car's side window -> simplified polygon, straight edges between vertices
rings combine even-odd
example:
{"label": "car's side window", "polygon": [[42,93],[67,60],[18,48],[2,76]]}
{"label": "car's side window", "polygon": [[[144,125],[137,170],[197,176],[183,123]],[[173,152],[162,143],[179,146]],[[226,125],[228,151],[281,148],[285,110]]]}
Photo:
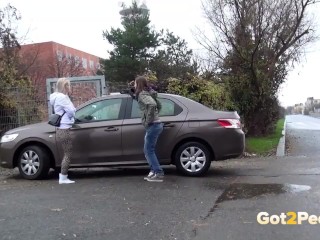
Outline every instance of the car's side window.
{"label": "car's side window", "polygon": [[[162,106],[161,110],[160,111],[159,116],[175,116],[182,112],[182,108],[174,102],[171,100],[163,98],[158,98]],[[140,118],[141,116],[141,112],[139,108],[138,102],[135,100],[133,100],[131,114],[131,118]]]}
{"label": "car's side window", "polygon": [[158,100],[160,101],[161,105],[162,106],[160,111],[159,116],[173,116],[177,115],[175,113],[175,105],[177,104],[172,101],[168,99],[163,99],[159,98]]}
{"label": "car's side window", "polygon": [[76,119],[77,119],[81,122],[103,121],[108,120],[115,120],[119,119],[119,116],[121,107],[122,99],[106,99],[108,100],[104,100],[92,103],[81,109],[76,112]]}
{"label": "car's side window", "polygon": [[132,103],[131,115],[131,119],[136,118],[140,118],[141,116],[141,112],[139,108],[139,106],[137,100],[133,100]]}

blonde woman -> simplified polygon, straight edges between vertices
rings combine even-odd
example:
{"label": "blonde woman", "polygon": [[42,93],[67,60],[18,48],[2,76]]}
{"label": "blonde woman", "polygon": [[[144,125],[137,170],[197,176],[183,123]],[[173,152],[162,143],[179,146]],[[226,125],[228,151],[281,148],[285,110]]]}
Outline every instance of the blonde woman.
{"label": "blonde woman", "polygon": [[60,126],[56,130],[56,136],[57,142],[61,144],[63,151],[63,158],[61,164],[61,172],[59,175],[59,184],[68,184],[76,182],[72,181],[68,178],[68,171],[70,163],[71,156],[72,150],[72,141],[70,129],[74,122],[75,112],[76,110],[68,95],[71,93],[71,88],[69,79],[64,78],[59,78],[56,84],[56,88],[55,92],[50,95],[50,103],[53,107],[56,114],[62,115]]}

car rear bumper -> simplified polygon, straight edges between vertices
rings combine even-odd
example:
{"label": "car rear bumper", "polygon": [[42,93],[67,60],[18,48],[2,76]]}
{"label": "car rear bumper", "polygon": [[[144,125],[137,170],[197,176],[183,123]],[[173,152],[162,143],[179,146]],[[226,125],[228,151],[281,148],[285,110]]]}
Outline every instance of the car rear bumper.
{"label": "car rear bumper", "polygon": [[0,143],[0,166],[4,168],[14,168],[13,157],[13,153],[12,148],[9,143]]}
{"label": "car rear bumper", "polygon": [[232,158],[236,158],[240,156],[244,153],[245,147],[245,136],[244,132],[240,129],[225,129],[227,130],[231,130],[226,134],[224,133],[221,137],[219,141],[219,148],[216,148],[215,155],[215,160],[224,160]]}

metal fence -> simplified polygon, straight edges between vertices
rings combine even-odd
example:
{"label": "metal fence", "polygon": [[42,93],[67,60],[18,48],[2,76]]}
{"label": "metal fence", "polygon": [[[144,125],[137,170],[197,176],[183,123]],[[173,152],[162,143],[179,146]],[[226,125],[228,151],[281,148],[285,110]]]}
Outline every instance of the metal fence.
{"label": "metal fence", "polygon": [[42,121],[47,118],[47,100],[43,97],[38,97],[41,95],[36,92],[34,88],[18,87],[11,88],[1,89],[0,110],[0,133],[7,130],[28,124],[36,123]]}
{"label": "metal fence", "polygon": [[[26,125],[40,122],[47,121],[49,113],[51,110],[49,102],[49,96],[54,86],[54,81],[52,81],[50,87],[50,91],[40,88],[28,87],[30,88],[22,87],[8,88],[0,90],[0,134],[7,130]],[[88,77],[85,82],[83,78],[74,78],[71,82],[72,93],[70,97],[76,107],[85,102],[93,98],[98,97],[104,94],[109,94],[113,92],[120,92],[129,87],[125,84],[107,84],[104,92],[102,87],[97,84],[97,81],[91,81]],[[104,81],[103,77],[100,81]],[[91,80],[97,79],[95,78]]]}

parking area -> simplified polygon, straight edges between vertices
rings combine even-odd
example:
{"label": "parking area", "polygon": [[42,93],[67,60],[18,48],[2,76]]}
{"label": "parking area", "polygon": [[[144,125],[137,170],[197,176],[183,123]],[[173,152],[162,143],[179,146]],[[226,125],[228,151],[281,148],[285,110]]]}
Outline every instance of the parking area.
{"label": "parking area", "polygon": [[316,185],[320,169],[319,162],[311,158],[291,157],[279,158],[272,157],[268,158],[245,158],[213,163],[205,177],[187,177],[177,174],[175,167],[165,167],[166,174],[164,183],[152,183],[142,180],[148,172],[148,168],[77,169],[71,170],[70,175],[77,183],[68,185],[59,185],[57,173],[50,172],[48,180],[32,181],[22,179],[16,170],[9,172],[1,170],[0,185],[0,221],[1,239],[21,239],[25,240],[44,239],[144,239],[170,239],[174,240],[197,239],[218,239],[257,239],[253,232],[263,233],[259,239],[278,239],[288,236],[306,239],[305,236],[317,236],[317,227],[305,223],[301,227],[275,226],[266,226],[257,224],[257,214],[262,211],[273,214],[290,211],[306,211],[310,214],[316,214],[319,208],[317,200],[320,196],[320,188]]}

